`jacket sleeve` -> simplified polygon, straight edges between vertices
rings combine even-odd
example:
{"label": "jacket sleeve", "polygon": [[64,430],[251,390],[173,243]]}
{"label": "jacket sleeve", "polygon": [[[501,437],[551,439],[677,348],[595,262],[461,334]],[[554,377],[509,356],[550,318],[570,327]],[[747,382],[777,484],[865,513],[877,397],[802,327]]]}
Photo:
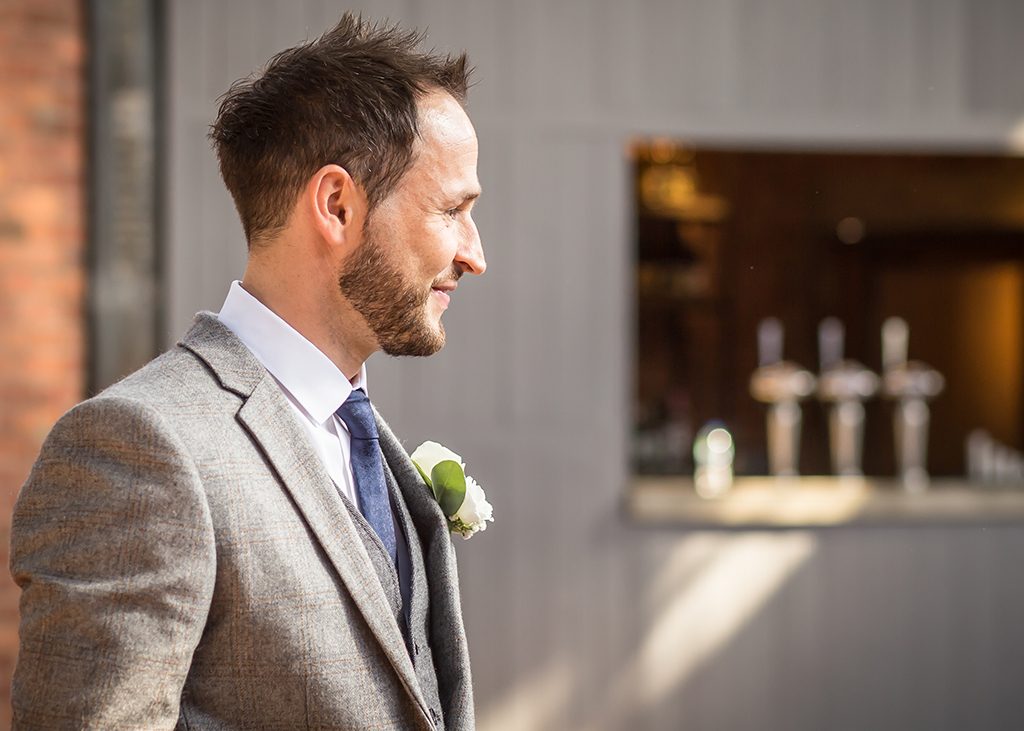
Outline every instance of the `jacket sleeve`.
{"label": "jacket sleeve", "polygon": [[73,409],[55,425],[16,503],[12,527],[11,571],[21,589],[20,652],[12,688],[14,728],[173,728],[178,720],[180,698],[193,653],[201,638],[213,592],[216,560],[212,523],[197,469],[181,441],[154,410],[130,399],[100,396]]}

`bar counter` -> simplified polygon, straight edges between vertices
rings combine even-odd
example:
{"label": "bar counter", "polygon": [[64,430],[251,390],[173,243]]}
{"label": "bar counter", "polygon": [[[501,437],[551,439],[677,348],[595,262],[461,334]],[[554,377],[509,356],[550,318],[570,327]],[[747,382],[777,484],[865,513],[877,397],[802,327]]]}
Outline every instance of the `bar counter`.
{"label": "bar counter", "polygon": [[1024,524],[1024,486],[1000,487],[977,486],[960,479],[934,479],[925,491],[911,493],[894,480],[816,476],[788,478],[758,477],[738,477],[730,491],[721,497],[709,499],[697,496],[691,477],[634,477],[626,498],[626,511],[636,524],[656,526],[730,530],[823,528],[849,526],[888,526],[987,525]]}

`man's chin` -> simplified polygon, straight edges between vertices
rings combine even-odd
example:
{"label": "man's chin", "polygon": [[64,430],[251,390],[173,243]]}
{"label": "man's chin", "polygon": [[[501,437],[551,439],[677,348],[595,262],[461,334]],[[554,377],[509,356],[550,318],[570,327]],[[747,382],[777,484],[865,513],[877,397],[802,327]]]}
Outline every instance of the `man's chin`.
{"label": "man's chin", "polygon": [[382,339],[380,343],[381,350],[390,356],[429,356],[437,353],[443,348],[446,342],[446,334],[443,326],[439,321],[435,328],[416,333],[402,333],[400,337]]}

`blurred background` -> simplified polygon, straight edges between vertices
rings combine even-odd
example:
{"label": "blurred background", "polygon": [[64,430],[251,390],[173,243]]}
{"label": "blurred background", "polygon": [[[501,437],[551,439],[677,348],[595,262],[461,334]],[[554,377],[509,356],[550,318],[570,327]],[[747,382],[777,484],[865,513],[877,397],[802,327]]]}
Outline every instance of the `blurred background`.
{"label": "blurred background", "polygon": [[[496,508],[493,527],[457,548],[481,729],[1007,729],[1024,727],[1024,582],[1024,495],[1020,456],[1024,437],[1024,5],[1016,0],[557,0],[382,0],[351,4],[324,0],[0,0],[0,322],[0,543],[6,565],[10,508],[47,431],[64,410],[173,345],[199,309],[216,310],[244,266],[245,241],[205,137],[220,94],[279,50],[323,33],[348,8],[429,31],[429,46],[468,51],[477,71],[468,106],[480,137],[483,197],[476,211],[489,265],[486,278],[465,282],[445,319],[449,345],[431,360],[371,359],[373,399],[409,448],[432,438],[460,452]],[[780,469],[770,456],[765,405],[750,394],[751,376],[784,360],[809,376],[851,359],[885,383],[856,397],[863,429],[858,482],[791,477],[835,474],[829,403],[808,390],[788,484],[769,488],[768,512],[729,513],[744,486]],[[911,409],[891,388],[880,328],[893,315],[909,326],[909,355],[943,376],[943,391],[928,402],[931,489],[906,494],[894,432]],[[694,497],[692,442],[708,421],[731,431],[736,493],[711,502]],[[0,583],[0,724],[9,725],[9,681],[17,650],[17,589],[4,571]],[[817,509],[778,519],[769,506],[814,493]],[[845,335],[839,354],[820,323],[837,317]]]}

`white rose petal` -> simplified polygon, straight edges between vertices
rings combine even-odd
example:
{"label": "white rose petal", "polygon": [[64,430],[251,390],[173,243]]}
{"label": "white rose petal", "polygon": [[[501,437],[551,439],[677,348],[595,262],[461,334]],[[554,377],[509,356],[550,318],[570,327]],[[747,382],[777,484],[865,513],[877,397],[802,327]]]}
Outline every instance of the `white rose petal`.
{"label": "white rose petal", "polygon": [[440,462],[447,460],[458,462],[464,471],[465,465],[460,456],[437,442],[427,441],[422,444],[412,453],[411,458],[429,478],[435,466]]}
{"label": "white rose petal", "polygon": [[454,517],[470,529],[469,536],[464,531],[463,536],[467,538],[474,533],[486,529],[486,523],[493,520],[493,506],[487,501],[484,491],[474,479],[466,475],[466,494],[462,505]]}

